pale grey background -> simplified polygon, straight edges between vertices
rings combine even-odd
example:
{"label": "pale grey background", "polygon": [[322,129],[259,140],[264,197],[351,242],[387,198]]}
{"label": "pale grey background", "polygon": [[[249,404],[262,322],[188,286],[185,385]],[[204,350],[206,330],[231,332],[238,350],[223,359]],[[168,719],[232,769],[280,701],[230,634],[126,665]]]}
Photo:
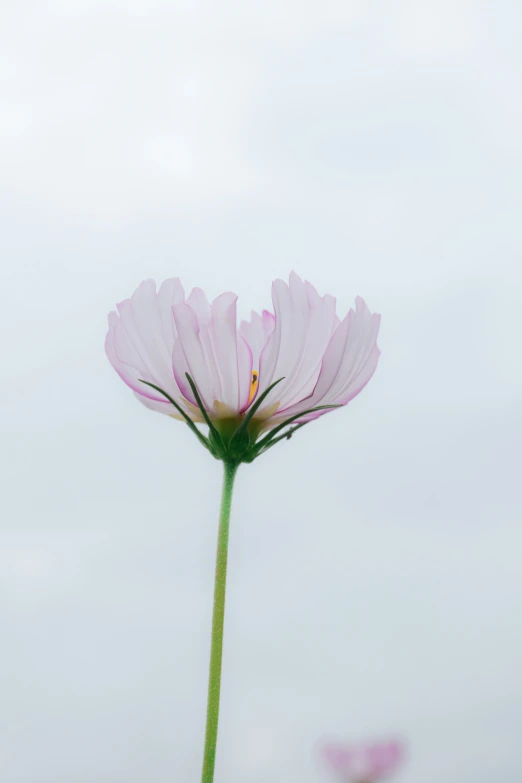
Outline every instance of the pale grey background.
{"label": "pale grey background", "polygon": [[348,408],[325,417],[239,474],[233,512],[222,718],[216,783],[316,783],[331,780],[317,759],[316,742],[327,734],[349,739],[398,734],[410,742],[410,760],[398,783],[487,783],[522,779],[521,503],[519,490],[522,380],[520,365],[522,55],[520,2],[454,0],[201,2],[128,0],[11,1],[2,7],[0,30],[0,203],[2,259],[2,451],[0,780],[4,783],[184,783],[199,781],[220,470],[183,425],[142,409],[111,369],[103,352],[107,312],[145,277],[180,276],[187,288],[199,284],[212,296],[229,289],[239,293],[241,312],[270,305],[270,281],[294,269],[337,298],[342,315],[359,293],[383,316],[380,366],[370,386]]}

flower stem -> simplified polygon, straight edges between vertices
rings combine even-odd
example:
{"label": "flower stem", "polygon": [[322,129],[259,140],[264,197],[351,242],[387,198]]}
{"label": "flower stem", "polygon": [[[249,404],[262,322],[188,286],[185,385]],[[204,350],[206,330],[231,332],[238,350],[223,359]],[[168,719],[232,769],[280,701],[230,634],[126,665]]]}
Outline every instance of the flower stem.
{"label": "flower stem", "polygon": [[234,463],[224,462],[224,479],[220,515],[216,563],[210,663],[205,741],[203,762],[202,783],[213,783],[217,740],[219,712],[225,603],[229,529],[229,524],[234,480],[238,465]]}

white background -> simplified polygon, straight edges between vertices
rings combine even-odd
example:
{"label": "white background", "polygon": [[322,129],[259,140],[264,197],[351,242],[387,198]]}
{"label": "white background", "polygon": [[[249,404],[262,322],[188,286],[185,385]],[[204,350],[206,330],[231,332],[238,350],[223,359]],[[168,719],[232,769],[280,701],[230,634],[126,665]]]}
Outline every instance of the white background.
{"label": "white background", "polygon": [[408,741],[410,758],[397,783],[487,783],[522,779],[522,695],[520,439],[522,433],[520,340],[522,132],[522,14],[519,2],[287,0],[221,2],[120,0],[7,1],[0,22],[0,241],[2,248],[2,511],[0,561],[0,778],[3,783],[187,783],[200,780],[214,559],[221,470],[184,426],[141,407],[108,364],[103,349],[107,313],[145,278],[180,276],[187,290],[198,284],[211,296],[230,289],[239,294],[241,315],[270,305],[270,282],[294,270],[337,298],[343,316],[358,293],[382,316],[381,363],[369,387],[347,408],[324,417],[238,474],[232,521],[222,711],[216,783],[318,783],[331,779],[318,758],[317,743],[325,735],[347,740],[396,735]]}

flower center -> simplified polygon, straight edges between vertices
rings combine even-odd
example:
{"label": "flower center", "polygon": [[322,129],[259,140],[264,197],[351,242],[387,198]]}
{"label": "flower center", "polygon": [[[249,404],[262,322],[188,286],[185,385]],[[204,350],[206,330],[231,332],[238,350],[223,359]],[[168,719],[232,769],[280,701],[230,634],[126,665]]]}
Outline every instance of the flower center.
{"label": "flower center", "polygon": [[259,376],[257,371],[253,371],[252,376],[248,401],[247,405],[250,405],[256,393],[259,381]]}

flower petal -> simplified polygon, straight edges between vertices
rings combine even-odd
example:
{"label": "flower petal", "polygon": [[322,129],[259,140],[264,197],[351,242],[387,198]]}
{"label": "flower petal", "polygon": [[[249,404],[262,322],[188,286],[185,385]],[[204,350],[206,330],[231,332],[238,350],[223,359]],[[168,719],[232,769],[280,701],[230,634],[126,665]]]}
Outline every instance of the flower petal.
{"label": "flower petal", "polygon": [[[173,310],[178,337],[172,350],[172,364],[175,378],[184,396],[192,403],[197,403],[185,375],[189,373],[196,386],[207,411],[219,417],[233,415],[241,410],[242,405],[246,405],[251,375],[251,353],[244,340],[238,338],[236,322],[236,294],[226,293],[219,296],[209,305],[201,289],[194,289],[186,302],[175,306]],[[239,368],[242,376],[240,383]]]}
{"label": "flower petal", "polygon": [[[163,398],[163,402],[153,399],[148,398],[141,394],[135,392],[135,397],[146,407],[154,411],[166,414],[177,420],[185,421],[180,413],[173,407],[169,401]],[[205,422],[199,408],[186,401],[183,396],[179,395],[176,401],[180,406],[194,422]]]}
{"label": "flower petal", "polygon": [[[324,356],[320,373],[314,392],[308,399],[284,411],[286,415],[293,415],[302,410],[320,405],[345,405],[359,393],[369,381],[375,371],[380,353],[376,343],[380,324],[380,317],[377,313],[372,315],[363,300],[359,296],[356,300],[356,311],[351,310],[334,332]],[[309,421],[329,411],[319,411],[303,417],[303,421]]]}
{"label": "flower petal", "polygon": [[240,336],[238,336],[237,343],[238,374],[239,382],[239,409],[242,413],[248,406],[250,399],[251,381],[254,368],[253,363],[253,356],[252,351],[248,343]]}
{"label": "flower petal", "polygon": [[192,309],[196,316],[199,328],[199,338],[208,372],[213,400],[217,400],[221,399],[221,388],[220,379],[215,357],[212,336],[211,307],[203,291],[199,288],[194,288],[188,298],[187,303]]}
{"label": "flower petal", "polygon": [[377,744],[367,746],[364,750],[364,763],[366,775],[369,779],[376,780],[391,775],[403,760],[403,748],[398,742],[391,742],[387,743]]}
{"label": "flower petal", "polygon": [[264,391],[272,382],[282,377],[286,378],[269,396],[265,407],[273,403],[276,393],[279,400],[279,410],[284,410],[306,398],[312,393],[320,372],[322,359],[331,337],[335,316],[335,299],[330,296],[320,297],[315,289],[292,272],[288,286],[281,280],[276,280],[273,285],[272,292],[275,314],[275,327],[262,353],[260,361],[260,392]]}
{"label": "flower petal", "polygon": [[197,318],[199,326],[207,326],[210,324],[211,316],[211,312],[210,305],[202,289],[198,288],[193,288],[189,296],[186,301],[188,305],[192,308]]}
{"label": "flower petal", "polygon": [[148,380],[163,388],[173,397],[179,397],[180,393],[172,372],[170,356],[174,340],[174,326],[171,314],[172,302],[183,300],[184,294],[179,280],[172,279],[165,282],[157,294],[154,280],[144,281],[136,290],[130,299],[125,300],[118,305],[118,313],[114,312],[109,315],[109,329],[106,340],[106,353],[111,363],[123,380],[136,392],[143,397],[163,402],[158,393],[141,383],[139,379]]}
{"label": "flower petal", "polygon": [[237,296],[232,293],[225,293],[215,298],[211,306],[211,331],[212,343],[221,390],[220,395],[215,398],[231,409],[237,411],[241,409],[238,368],[238,359],[236,309]]}
{"label": "flower petal", "polygon": [[404,758],[404,747],[398,742],[377,743],[356,745],[346,745],[335,743],[329,743],[322,747],[322,754],[333,770],[342,776],[344,780],[356,782],[361,781],[378,781],[392,774],[397,768]]}
{"label": "flower petal", "polygon": [[216,384],[217,380],[212,372],[206,357],[200,337],[200,329],[197,317],[193,309],[186,302],[173,306],[173,313],[177,332],[177,336],[172,353],[172,365],[175,378],[184,397],[193,404],[197,404],[191,389],[186,378],[186,372],[190,375],[196,386],[202,400],[206,408],[210,409],[218,391]]}
{"label": "flower petal", "polygon": [[323,358],[332,335],[335,316],[335,299],[328,295],[320,297],[316,290],[306,281],[305,285],[308,301],[308,318],[304,342],[300,359],[285,390],[280,403],[280,411],[307,398],[312,394],[320,372]]}
{"label": "flower petal", "polygon": [[248,344],[252,353],[252,366],[253,370],[259,371],[259,361],[262,351],[265,346],[267,341],[275,326],[275,319],[273,315],[265,310],[261,316],[254,311],[251,312],[251,321],[242,321],[239,328],[239,334]]}

